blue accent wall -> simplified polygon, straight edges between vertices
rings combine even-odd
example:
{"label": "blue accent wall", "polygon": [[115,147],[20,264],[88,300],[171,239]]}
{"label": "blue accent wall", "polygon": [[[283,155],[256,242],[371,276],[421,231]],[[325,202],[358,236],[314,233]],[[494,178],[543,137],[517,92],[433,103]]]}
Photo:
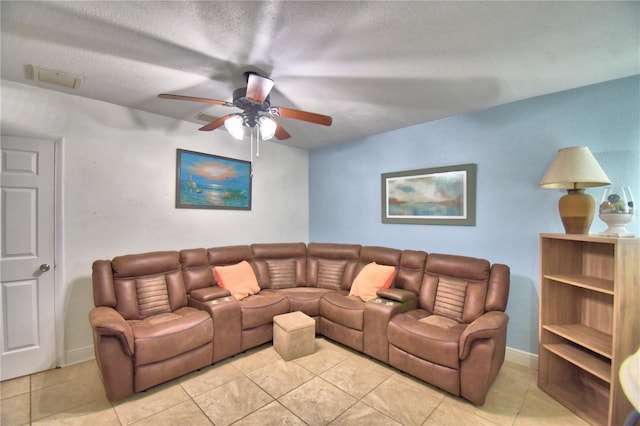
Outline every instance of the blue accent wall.
{"label": "blue accent wall", "polygon": [[[511,267],[511,290],[507,311],[510,316],[507,346],[537,354],[539,294],[539,233],[564,233],[557,209],[557,201],[566,191],[540,189],[538,184],[560,148],[583,145],[589,147],[613,183],[630,185],[637,205],[640,201],[640,75],[530,99],[314,150],[309,154],[309,241],[355,243],[482,257],[494,263],[505,263]],[[383,224],[381,220],[381,173],[392,172],[460,164],[477,163],[477,207],[476,226],[455,226]],[[596,216],[590,233],[602,232],[607,226]],[[637,216],[627,229],[640,236],[640,221]],[[599,202],[603,187],[586,190]]]}

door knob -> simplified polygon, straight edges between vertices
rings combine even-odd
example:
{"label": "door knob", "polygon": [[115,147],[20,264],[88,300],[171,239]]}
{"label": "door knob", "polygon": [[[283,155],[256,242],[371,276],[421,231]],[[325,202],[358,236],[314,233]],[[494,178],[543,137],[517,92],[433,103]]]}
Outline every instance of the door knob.
{"label": "door knob", "polygon": [[39,270],[42,272],[46,272],[50,270],[51,266],[48,264],[42,264],[41,266],[40,264]]}

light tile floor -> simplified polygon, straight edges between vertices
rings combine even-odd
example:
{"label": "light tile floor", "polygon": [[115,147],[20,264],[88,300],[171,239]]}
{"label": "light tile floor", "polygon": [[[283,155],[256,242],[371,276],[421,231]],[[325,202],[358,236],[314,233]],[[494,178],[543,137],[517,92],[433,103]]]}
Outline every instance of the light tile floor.
{"label": "light tile floor", "polygon": [[96,364],[92,361],[6,381],[0,384],[1,402],[1,425],[179,425],[388,425],[586,425],[583,421],[536,387],[536,371],[506,361],[489,393],[484,407],[477,407],[380,363],[323,338],[317,338],[315,354],[285,362],[270,345],[265,345],[113,404],[106,399]]}

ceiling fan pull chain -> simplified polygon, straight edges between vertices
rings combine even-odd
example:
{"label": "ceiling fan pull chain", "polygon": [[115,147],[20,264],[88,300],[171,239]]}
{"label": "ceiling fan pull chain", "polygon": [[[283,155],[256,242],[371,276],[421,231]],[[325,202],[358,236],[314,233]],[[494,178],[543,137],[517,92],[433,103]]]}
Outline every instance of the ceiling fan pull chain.
{"label": "ceiling fan pull chain", "polygon": [[257,146],[256,158],[259,158],[260,156],[260,129],[259,125],[256,125]]}
{"label": "ceiling fan pull chain", "polygon": [[253,178],[253,134],[254,133],[250,132],[250,173],[250,177]]}

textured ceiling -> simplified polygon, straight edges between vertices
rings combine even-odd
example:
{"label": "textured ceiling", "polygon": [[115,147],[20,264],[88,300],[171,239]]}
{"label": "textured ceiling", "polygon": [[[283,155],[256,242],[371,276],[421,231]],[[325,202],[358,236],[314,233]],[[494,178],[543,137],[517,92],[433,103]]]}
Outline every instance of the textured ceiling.
{"label": "textured ceiling", "polygon": [[[230,100],[233,89],[244,86],[243,71],[256,69],[276,81],[270,104],[332,115],[335,124],[327,127],[281,118],[277,120],[292,136],[285,144],[310,149],[523,99],[610,80],[640,74],[640,2],[522,2],[518,1],[436,2],[325,2],[213,2],[83,1],[59,2],[1,1],[1,78],[39,86],[194,122],[194,133],[203,123],[193,118],[202,111],[218,117],[236,111],[226,107],[157,98],[160,92]],[[27,79],[28,64],[77,74],[84,78],[78,90],[61,89]],[[225,130],[215,130],[217,137],[232,139]]]}

